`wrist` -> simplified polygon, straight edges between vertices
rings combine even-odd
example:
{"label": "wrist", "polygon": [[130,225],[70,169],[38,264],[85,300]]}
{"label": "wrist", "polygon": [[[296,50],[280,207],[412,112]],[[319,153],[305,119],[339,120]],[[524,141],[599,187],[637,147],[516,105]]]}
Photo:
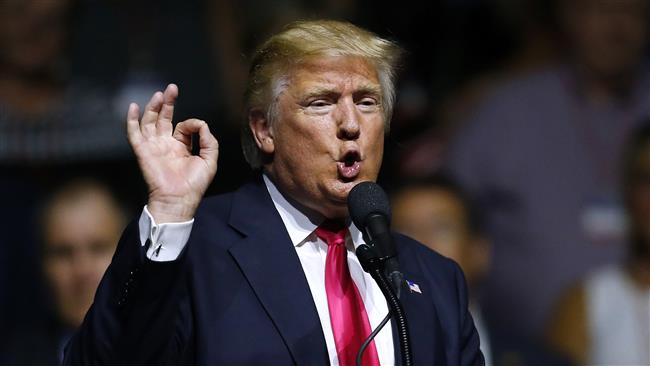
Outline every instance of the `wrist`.
{"label": "wrist", "polygon": [[183,222],[191,220],[194,216],[198,204],[194,204],[181,202],[170,202],[163,200],[156,200],[150,199],[147,204],[147,208],[154,220],[156,224]]}

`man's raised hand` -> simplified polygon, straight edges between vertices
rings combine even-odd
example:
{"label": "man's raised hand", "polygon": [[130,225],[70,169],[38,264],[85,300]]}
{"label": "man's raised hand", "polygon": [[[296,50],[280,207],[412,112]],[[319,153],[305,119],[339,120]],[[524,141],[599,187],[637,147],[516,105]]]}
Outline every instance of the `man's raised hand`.
{"label": "man's raised hand", "polygon": [[[174,129],[172,122],[175,101],[178,95],[177,85],[169,84],[164,92],[157,91],[146,106],[140,121],[138,104],[130,103],[127,115],[127,133],[129,142],[136,156],[149,192],[148,209],[157,223],[186,221],[192,218],[207,188],[211,182],[217,170],[218,142],[210,132],[206,121],[191,119],[178,123]],[[191,135],[198,132],[199,140],[199,155],[195,156],[191,153]]]}

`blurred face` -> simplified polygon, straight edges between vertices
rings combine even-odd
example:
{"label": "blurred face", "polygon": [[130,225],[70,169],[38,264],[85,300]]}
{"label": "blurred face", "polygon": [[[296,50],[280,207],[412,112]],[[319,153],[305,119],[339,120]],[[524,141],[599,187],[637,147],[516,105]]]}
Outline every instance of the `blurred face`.
{"label": "blurred face", "polygon": [[70,0],[3,0],[0,12],[0,45],[3,51],[1,59],[15,71],[28,74],[41,71],[58,60],[64,47],[67,29],[66,15],[70,5]]}
{"label": "blurred face", "polygon": [[299,203],[329,218],[341,218],[348,217],[346,199],[351,188],[359,182],[376,180],[382,160],[384,136],[384,120],[380,86],[375,68],[366,60],[355,57],[321,57],[306,61],[292,70],[284,90],[277,99],[278,117],[276,122],[266,128],[262,135],[258,134],[258,143],[263,151],[272,156],[272,161],[264,167],[283,191]]}
{"label": "blurred face", "polygon": [[486,245],[473,235],[469,227],[467,213],[461,201],[453,194],[443,189],[433,188],[419,188],[403,191],[393,199],[393,226],[395,230],[403,233],[424,244],[442,255],[452,259],[458,263],[467,277],[469,283],[475,283],[487,268],[487,256]]}
{"label": "blurred face", "polygon": [[565,24],[572,42],[572,47],[575,52],[579,62],[585,66],[589,71],[605,78],[617,77],[626,74],[638,67],[643,60],[648,34],[648,0],[564,0],[568,3],[565,9]]}
{"label": "blurred face", "polygon": [[97,287],[110,262],[123,226],[122,218],[115,207],[110,204],[107,198],[100,194],[96,194],[71,202],[61,202],[54,205],[46,221],[45,234],[44,271],[48,282],[55,298],[58,312],[65,324],[74,327],[80,325],[92,302]]}
{"label": "blurred face", "polygon": [[650,245],[650,147],[646,147],[644,152],[639,155],[637,163],[637,171],[629,189],[628,203],[630,219],[634,228],[644,241]]}

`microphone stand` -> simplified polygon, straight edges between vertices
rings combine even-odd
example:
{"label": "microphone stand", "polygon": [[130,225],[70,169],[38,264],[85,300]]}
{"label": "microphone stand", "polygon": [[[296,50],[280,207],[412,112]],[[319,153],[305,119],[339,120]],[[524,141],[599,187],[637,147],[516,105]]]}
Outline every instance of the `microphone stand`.
{"label": "microphone stand", "polygon": [[[396,323],[402,366],[410,366],[414,365],[410,344],[407,320],[401,303],[396,293],[384,272],[385,262],[389,257],[383,258],[378,256],[373,248],[365,244],[361,244],[356,250],[356,254],[364,271],[368,272],[378,285],[386,300],[390,310],[389,316],[392,315]],[[360,366],[361,356],[366,347],[362,347],[357,355],[357,366]],[[379,328],[371,334],[364,346],[370,343],[369,341],[378,333]],[[387,323],[388,315],[380,326],[381,327]]]}

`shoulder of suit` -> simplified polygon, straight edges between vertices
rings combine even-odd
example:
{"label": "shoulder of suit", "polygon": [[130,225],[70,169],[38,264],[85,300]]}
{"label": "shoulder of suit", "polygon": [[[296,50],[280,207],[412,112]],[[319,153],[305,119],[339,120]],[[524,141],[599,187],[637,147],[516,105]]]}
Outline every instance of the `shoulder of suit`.
{"label": "shoulder of suit", "polygon": [[244,184],[234,191],[216,195],[204,197],[199,206],[195,215],[195,226],[208,227],[215,230],[222,223],[225,227],[230,221],[235,205],[248,205],[252,199],[254,201],[263,198],[259,195],[267,191],[260,187],[261,183],[253,181]]}
{"label": "shoulder of suit", "polygon": [[206,197],[202,201],[195,214],[192,230],[192,234],[189,239],[193,253],[198,253],[199,257],[205,253],[205,247],[217,247],[228,248],[231,242],[227,235],[233,231],[229,225],[229,220],[233,199],[233,192]]}

